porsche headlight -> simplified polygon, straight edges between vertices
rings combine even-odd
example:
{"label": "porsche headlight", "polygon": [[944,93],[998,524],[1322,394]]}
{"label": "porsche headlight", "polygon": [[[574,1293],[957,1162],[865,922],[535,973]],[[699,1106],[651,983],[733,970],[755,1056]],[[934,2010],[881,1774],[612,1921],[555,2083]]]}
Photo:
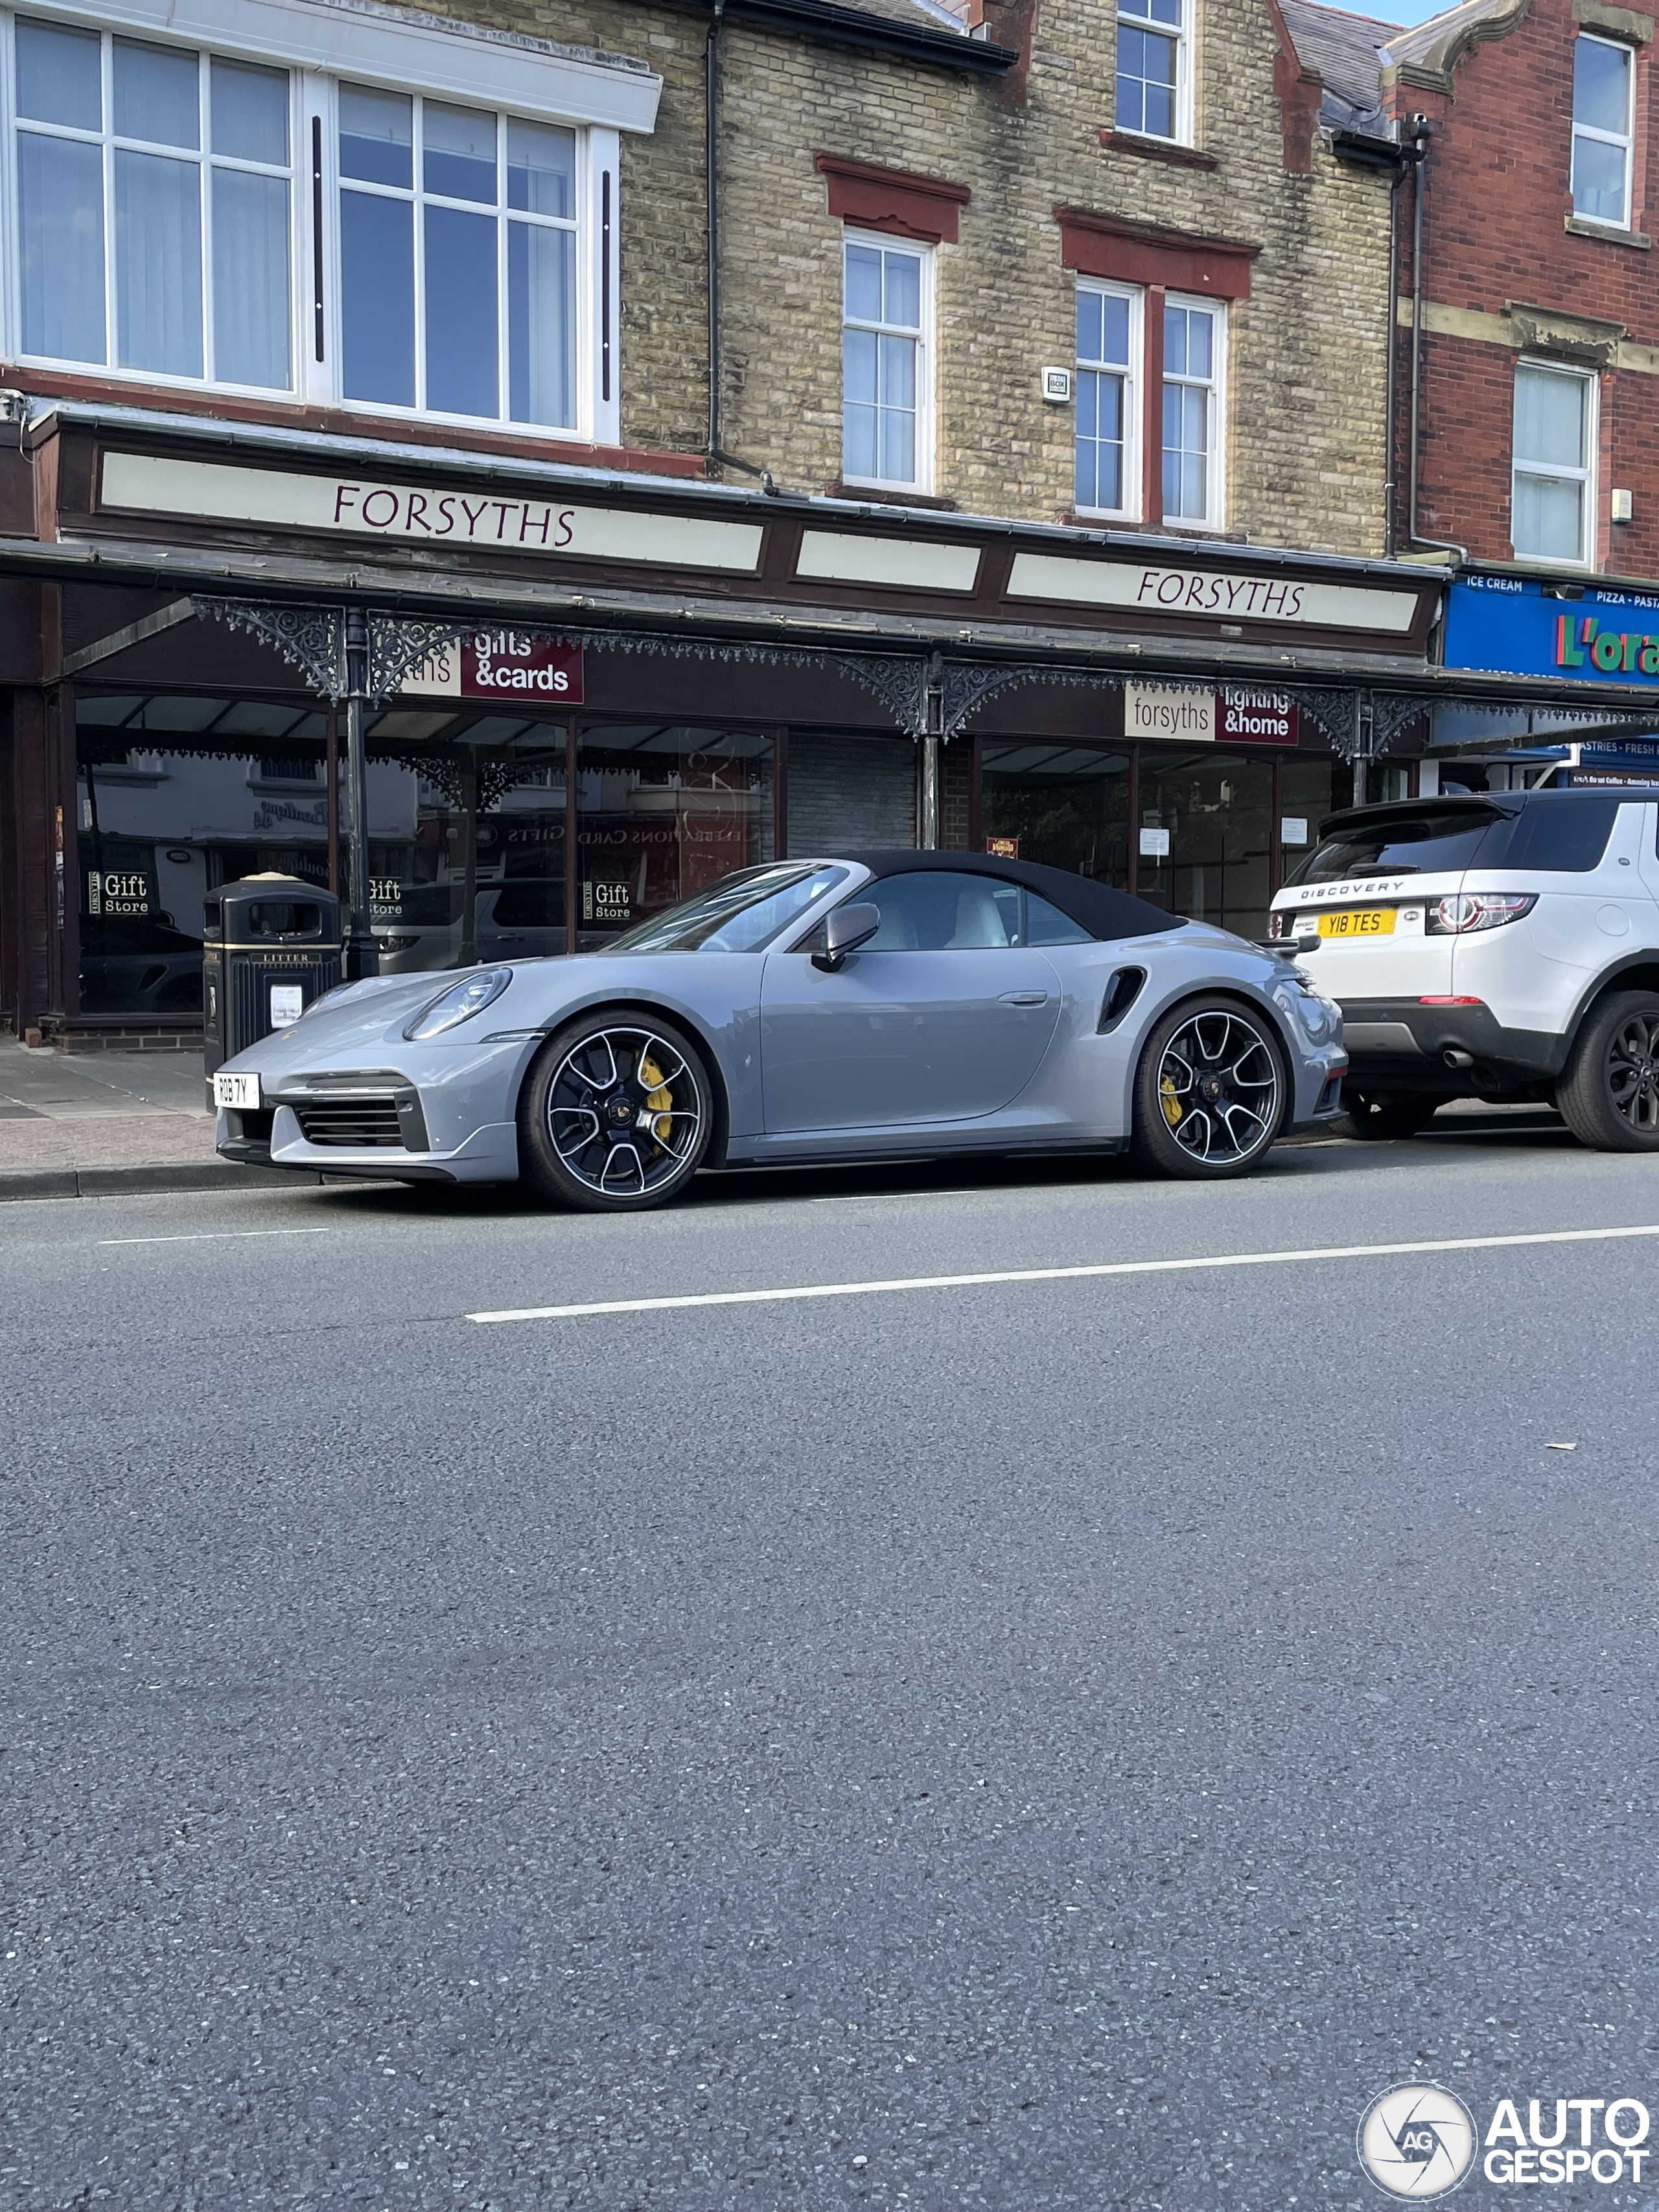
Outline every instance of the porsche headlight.
{"label": "porsche headlight", "polygon": [[470,975],[432,1000],[405,1025],[402,1034],[406,1040],[416,1041],[431,1038],[469,1020],[498,1000],[513,980],[510,968],[497,968]]}
{"label": "porsche headlight", "polygon": [[1334,1039],[1340,1030],[1341,1018],[1339,1007],[1316,991],[1304,987],[1275,994],[1281,1006],[1296,1018],[1313,1045],[1319,1045]]}

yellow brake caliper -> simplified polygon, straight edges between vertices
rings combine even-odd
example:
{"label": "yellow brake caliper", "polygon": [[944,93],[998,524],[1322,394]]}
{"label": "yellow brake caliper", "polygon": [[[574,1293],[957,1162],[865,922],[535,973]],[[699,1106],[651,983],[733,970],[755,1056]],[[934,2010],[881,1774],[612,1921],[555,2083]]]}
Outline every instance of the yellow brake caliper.
{"label": "yellow brake caliper", "polygon": [[1168,1124],[1173,1128],[1183,1116],[1184,1111],[1170,1075],[1167,1072],[1161,1077],[1160,1086],[1162,1109]]}
{"label": "yellow brake caliper", "polygon": [[652,1125],[653,1133],[659,1143],[667,1144],[672,1125],[670,1113],[672,1104],[672,1095],[654,1060],[647,1055],[641,1058],[637,1079],[648,1089],[645,1104],[657,1117]]}

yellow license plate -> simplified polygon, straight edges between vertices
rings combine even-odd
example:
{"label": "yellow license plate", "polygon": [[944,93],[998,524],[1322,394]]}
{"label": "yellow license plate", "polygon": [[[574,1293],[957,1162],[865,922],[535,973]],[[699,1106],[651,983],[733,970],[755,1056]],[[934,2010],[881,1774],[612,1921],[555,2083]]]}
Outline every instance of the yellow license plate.
{"label": "yellow license plate", "polygon": [[1393,933],[1395,927],[1395,909],[1384,908],[1343,910],[1324,913],[1319,916],[1318,931],[1322,939],[1363,937]]}

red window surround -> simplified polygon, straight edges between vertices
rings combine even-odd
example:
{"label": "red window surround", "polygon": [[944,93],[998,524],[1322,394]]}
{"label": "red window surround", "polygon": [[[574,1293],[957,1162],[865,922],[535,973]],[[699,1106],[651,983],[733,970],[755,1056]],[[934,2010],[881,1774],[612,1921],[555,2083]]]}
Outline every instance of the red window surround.
{"label": "red window surround", "polygon": [[1162,414],[1164,305],[1167,291],[1227,301],[1249,298],[1251,264],[1261,249],[1256,245],[1178,232],[1059,204],[1053,210],[1061,232],[1063,265],[1079,273],[1142,288],[1146,295],[1144,323],[1141,523],[1153,528],[1162,523]]}
{"label": "red window surround", "polygon": [[1249,296],[1251,264],[1261,250],[1259,245],[1180,232],[1059,204],[1053,211],[1061,232],[1063,265],[1085,275],[1223,300],[1243,300]]}
{"label": "red window surround", "polygon": [[815,155],[815,168],[826,178],[830,216],[861,228],[933,244],[957,242],[959,209],[971,200],[969,187],[821,152]]}

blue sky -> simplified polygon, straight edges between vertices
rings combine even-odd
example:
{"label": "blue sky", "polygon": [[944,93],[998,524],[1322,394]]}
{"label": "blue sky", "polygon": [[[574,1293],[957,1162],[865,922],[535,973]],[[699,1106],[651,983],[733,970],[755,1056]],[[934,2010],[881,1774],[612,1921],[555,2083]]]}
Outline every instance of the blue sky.
{"label": "blue sky", "polygon": [[1453,0],[1376,0],[1375,7],[1367,6],[1360,9],[1357,12],[1374,13],[1382,20],[1398,22],[1404,26],[1416,25],[1445,11]]}

